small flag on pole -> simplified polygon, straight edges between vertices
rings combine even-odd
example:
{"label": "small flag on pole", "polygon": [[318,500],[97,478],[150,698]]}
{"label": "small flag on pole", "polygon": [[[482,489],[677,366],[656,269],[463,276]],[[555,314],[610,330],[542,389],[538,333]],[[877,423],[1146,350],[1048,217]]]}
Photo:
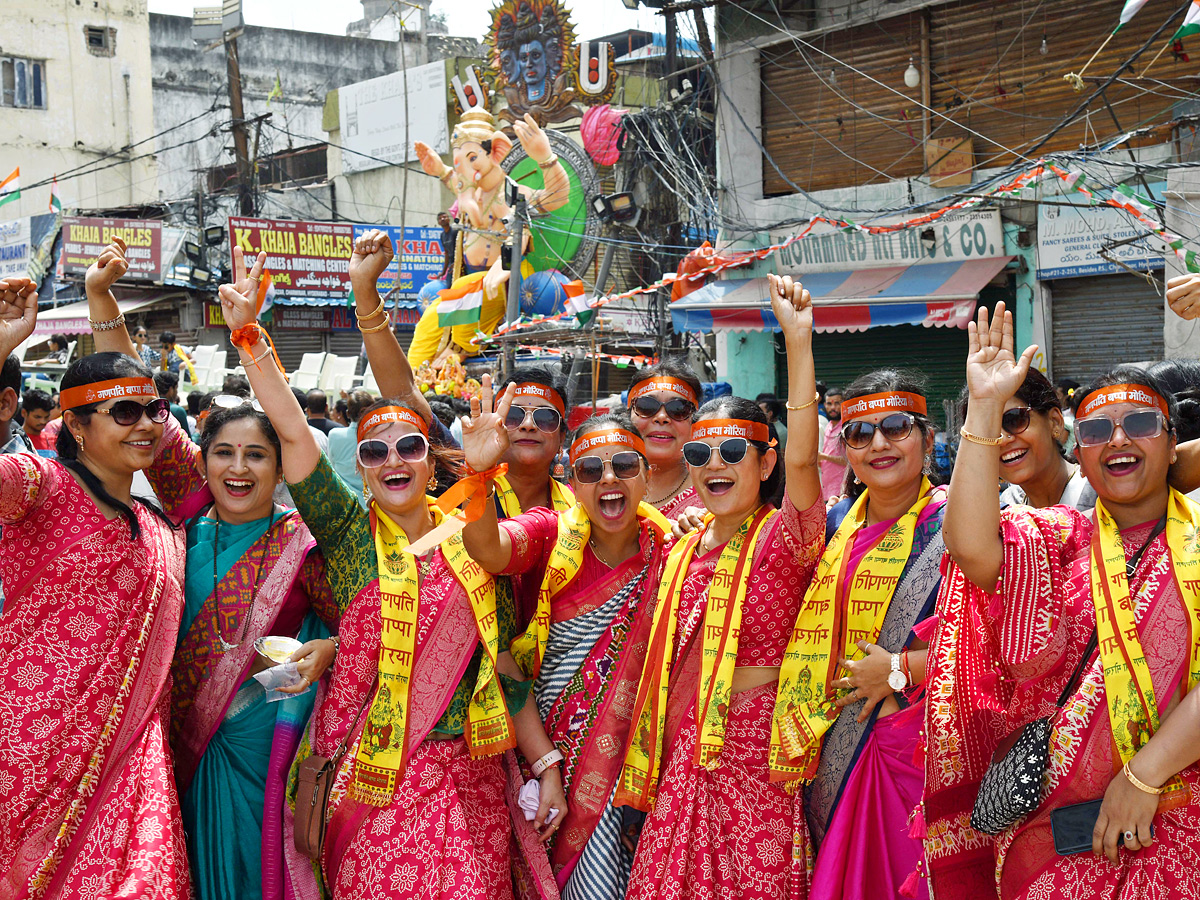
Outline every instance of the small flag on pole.
{"label": "small flag on pole", "polygon": [[575,280],[563,284],[563,289],[566,294],[565,308],[574,314],[580,323],[585,323],[592,318],[594,312],[589,303],[589,299],[585,294],[585,289],[581,281]]}
{"label": "small flag on pole", "polygon": [[1149,0],[1126,0],[1120,16],[1119,23],[1114,33],[1130,21],[1142,8]]}
{"label": "small flag on pole", "polygon": [[1136,215],[1148,216],[1155,210],[1152,204],[1126,185],[1122,184],[1113,192],[1109,202]]}
{"label": "small flag on pole", "polygon": [[57,185],[56,174],[52,181],[49,204],[49,210],[53,213],[62,213],[62,204]]}
{"label": "small flag on pole", "polygon": [[272,321],[273,302],[275,294],[273,279],[268,269],[264,269],[260,280],[257,295],[257,318],[269,325]]}
{"label": "small flag on pole", "polygon": [[441,292],[438,307],[438,323],[441,328],[480,322],[484,295],[482,279],[474,279],[457,288],[452,287]]}
{"label": "small flag on pole", "polygon": [[13,172],[2,181],[0,181],[0,207],[10,202],[20,198],[19,172],[19,166]]}
{"label": "small flag on pole", "polygon": [[1200,33],[1200,0],[1192,0],[1192,3],[1185,16],[1184,21],[1173,37],[1172,41],[1181,39],[1187,36]]}

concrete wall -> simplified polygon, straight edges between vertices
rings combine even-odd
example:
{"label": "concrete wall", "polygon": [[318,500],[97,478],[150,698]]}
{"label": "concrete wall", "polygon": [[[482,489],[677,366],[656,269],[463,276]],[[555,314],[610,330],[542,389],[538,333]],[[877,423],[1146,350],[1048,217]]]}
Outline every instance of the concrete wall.
{"label": "concrete wall", "polygon": [[[243,84],[243,109],[248,119],[270,111],[272,117],[259,134],[259,156],[324,142],[322,110],[327,92],[340,86],[386,74],[398,68],[398,43],[249,26],[237,44]],[[149,17],[153,64],[154,128],[161,130],[182,123],[187,123],[161,138],[159,196],[164,201],[193,205],[196,190],[207,190],[206,172],[213,167],[233,163],[225,54],[222,49],[205,51],[192,43],[190,18],[155,14]],[[284,185],[277,189],[266,189],[262,198],[262,215],[318,219],[333,219],[333,201],[327,186]],[[221,211],[232,211],[233,199],[211,200]],[[284,97],[267,102],[278,77]],[[251,152],[253,156],[255,132],[251,131]],[[218,134],[208,134],[216,125]]]}
{"label": "concrete wall", "polygon": [[[84,208],[118,207],[154,199],[156,170],[152,141],[122,154],[121,148],[152,137],[154,130],[151,112],[149,27],[146,0],[93,0],[81,5],[73,0],[5,0],[0,5],[0,55],[45,60],[46,109],[0,108],[5,136],[0,145],[0,179],[20,165],[22,184],[28,186],[104,158],[100,165],[117,164],[88,175],[60,179],[60,191],[65,205]],[[21,200],[5,205],[0,215],[5,220],[47,211],[49,185],[37,188],[25,187]],[[115,29],[112,57],[95,55],[87,48],[84,29],[88,26]]]}
{"label": "concrete wall", "polygon": [[[1200,169],[1189,168],[1172,170],[1168,175],[1166,226],[1184,239],[1189,250],[1200,247]],[[1200,357],[1200,320],[1183,320],[1168,308],[1164,298],[1164,345],[1166,358],[1186,358],[1194,360]],[[1168,251],[1165,255],[1165,280],[1187,273],[1177,255]]]}

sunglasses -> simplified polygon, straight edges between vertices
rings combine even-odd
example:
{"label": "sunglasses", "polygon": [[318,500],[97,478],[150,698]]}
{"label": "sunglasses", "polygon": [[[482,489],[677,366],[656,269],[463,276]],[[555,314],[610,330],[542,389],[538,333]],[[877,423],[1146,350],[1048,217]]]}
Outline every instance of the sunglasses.
{"label": "sunglasses", "polygon": [[1023,432],[1029,427],[1031,420],[1031,407],[1015,407],[1004,412],[1002,416],[1001,425],[1002,430],[1008,434],[1014,436]]}
{"label": "sunglasses", "polygon": [[618,451],[607,462],[598,456],[586,456],[578,458],[572,465],[573,480],[581,484],[594,484],[602,481],[605,463],[609,464],[616,478],[624,480],[633,479],[641,473],[641,457],[636,451]]}
{"label": "sunglasses", "polygon": [[750,442],[745,438],[736,437],[725,439],[715,447],[701,441],[688,441],[683,446],[683,456],[688,465],[696,468],[705,467],[709,462],[715,449],[725,464],[730,465],[735,465],[739,463],[745,458]]}
{"label": "sunglasses", "polygon": [[535,426],[539,431],[549,434],[559,431],[561,424],[562,418],[558,411],[550,407],[531,407],[511,406],[505,418],[505,427],[510,430],[517,430],[523,425],[527,418],[531,417]]}
{"label": "sunglasses", "polygon": [[[393,445],[381,439],[365,439],[357,444],[357,459],[364,468],[378,468],[386,463]],[[410,463],[417,463],[426,459],[429,448],[428,442],[422,433],[403,435],[393,443],[400,461]]]}
{"label": "sunglasses", "polygon": [[680,398],[674,398],[664,401],[647,395],[640,397],[634,401],[631,407],[632,411],[645,418],[649,419],[655,417],[661,410],[665,409],[668,417],[675,422],[689,421],[695,412],[696,408],[690,401]]}
{"label": "sunglasses", "polygon": [[109,409],[96,409],[95,412],[110,415],[115,423],[121,426],[132,426],[139,422],[143,415],[147,416],[153,424],[164,424],[170,416],[170,403],[165,399],[159,398],[144,404],[134,400],[119,400]]}
{"label": "sunglasses", "polygon": [[211,405],[226,409],[236,409],[249,403],[256,412],[264,412],[263,408],[257,399],[245,398],[235,395],[222,394],[212,398]]}
{"label": "sunglasses", "polygon": [[1097,446],[1107,444],[1111,439],[1118,424],[1129,439],[1147,439],[1156,437],[1163,432],[1164,418],[1158,410],[1145,409],[1128,412],[1119,420],[1115,420],[1105,415],[1101,415],[1075,420],[1075,436],[1079,446]]}
{"label": "sunglasses", "polygon": [[907,438],[911,433],[916,420],[910,413],[894,413],[885,417],[880,423],[876,424],[860,420],[852,421],[842,427],[842,440],[848,446],[855,449],[864,449],[871,444],[875,431],[879,430],[888,441],[897,442]]}

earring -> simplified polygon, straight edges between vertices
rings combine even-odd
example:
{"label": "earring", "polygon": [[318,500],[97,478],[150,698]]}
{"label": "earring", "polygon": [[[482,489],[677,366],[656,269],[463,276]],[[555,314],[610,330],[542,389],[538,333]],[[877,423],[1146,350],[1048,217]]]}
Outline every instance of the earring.
{"label": "earring", "polygon": [[1177,460],[1177,453],[1173,451],[1171,459],[1171,464],[1175,464]]}
{"label": "earring", "polygon": [[364,482],[362,491],[365,503],[369,504],[372,499],[372,493],[370,487]]}
{"label": "earring", "polygon": [[924,459],[923,470],[923,474],[930,475],[933,467],[931,454],[927,454]]}
{"label": "earring", "polygon": [[431,472],[428,482],[427,480],[427,491],[431,492],[437,489],[438,485],[438,480],[436,470]]}
{"label": "earring", "polygon": [[77,434],[75,437],[77,444],[79,452],[84,452],[84,439],[82,435]]}

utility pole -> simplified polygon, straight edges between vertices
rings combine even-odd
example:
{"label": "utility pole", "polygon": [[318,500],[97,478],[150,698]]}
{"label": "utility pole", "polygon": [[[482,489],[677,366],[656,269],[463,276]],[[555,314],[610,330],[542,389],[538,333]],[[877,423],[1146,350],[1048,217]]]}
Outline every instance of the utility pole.
{"label": "utility pole", "polygon": [[242,86],[238,59],[236,37],[225,41],[227,67],[233,134],[239,186],[239,209],[241,215],[248,216],[254,213],[251,185],[252,178],[248,142],[242,96]]}

